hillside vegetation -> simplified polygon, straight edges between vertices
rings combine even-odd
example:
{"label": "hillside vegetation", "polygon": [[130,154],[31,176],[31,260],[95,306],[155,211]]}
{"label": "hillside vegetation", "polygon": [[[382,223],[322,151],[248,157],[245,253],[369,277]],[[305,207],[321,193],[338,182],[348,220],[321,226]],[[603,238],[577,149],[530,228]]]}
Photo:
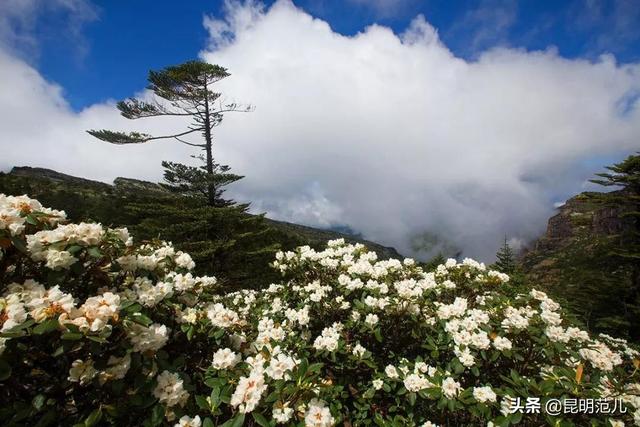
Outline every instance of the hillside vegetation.
{"label": "hillside vegetation", "polygon": [[[109,226],[127,226],[142,239],[162,238],[172,240],[166,233],[167,229],[150,223],[149,218],[152,214],[147,206],[178,203],[181,211],[188,212],[185,202],[158,184],[127,178],[118,178],[111,184],[79,178],[43,168],[15,167],[8,174],[0,173],[0,193],[15,195],[26,195],[37,198],[47,205],[65,211],[70,219],[76,221],[93,220]],[[376,253],[380,259],[402,258],[395,249],[353,236],[329,230],[324,230],[248,214],[240,213],[249,220],[257,222],[262,234],[258,237],[252,236],[252,240],[256,240],[269,249],[263,254],[244,256],[237,263],[229,259],[229,252],[235,251],[235,247],[225,243],[213,256],[219,259],[219,263],[200,263],[199,272],[205,274],[215,274],[232,283],[234,288],[245,286],[257,287],[267,285],[278,278],[268,266],[277,250],[289,250],[305,244],[317,249],[321,247],[329,240],[342,238],[351,243],[360,243]],[[212,239],[219,238],[220,233],[225,232],[230,236],[225,240],[234,244],[243,237],[222,218],[212,218],[211,222],[221,230]],[[237,264],[252,262],[252,269],[248,272]],[[184,249],[187,245],[182,241],[175,241],[176,246]],[[221,210],[219,216],[224,217],[225,210]]]}

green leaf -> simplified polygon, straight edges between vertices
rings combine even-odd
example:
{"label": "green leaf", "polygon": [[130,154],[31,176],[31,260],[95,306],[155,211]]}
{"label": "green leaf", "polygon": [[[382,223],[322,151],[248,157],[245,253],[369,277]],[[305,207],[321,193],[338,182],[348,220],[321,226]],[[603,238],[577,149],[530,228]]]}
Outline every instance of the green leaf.
{"label": "green leaf", "polygon": [[148,326],[152,324],[153,322],[150,318],[145,315],[141,313],[134,313],[129,316],[129,318],[135,322],[144,326]]}
{"label": "green leaf", "polygon": [[245,414],[239,414],[233,418],[228,420],[219,427],[240,427],[244,424]]}
{"label": "green leaf", "polygon": [[98,247],[92,246],[87,251],[90,256],[94,258],[98,258],[102,257],[102,253],[99,249]]}
{"label": "green leaf", "polygon": [[207,418],[205,418],[203,422],[202,427],[215,427],[214,423],[213,422],[208,416]]}
{"label": "green leaf", "polygon": [[409,402],[411,406],[414,406],[416,401],[416,393],[411,392],[407,394],[409,395],[408,396]]}
{"label": "green leaf", "polygon": [[43,394],[38,394],[33,398],[32,402],[32,406],[38,411],[40,411],[44,405],[46,398]]}
{"label": "green leaf", "polygon": [[11,240],[14,246],[20,251],[24,253],[27,253],[28,251],[24,241],[20,238],[16,237],[12,237]]}
{"label": "green leaf", "polygon": [[151,424],[154,426],[160,425],[162,423],[164,419],[165,410],[163,406],[164,405],[162,405],[158,403],[153,408],[151,412]]}
{"label": "green leaf", "polygon": [[214,386],[211,392],[210,397],[211,401],[211,405],[214,409],[219,406],[220,400],[221,388],[218,386]]}
{"label": "green leaf", "polygon": [[100,407],[96,409],[85,419],[84,424],[85,427],[90,427],[94,425],[100,421],[102,417],[102,411]]}
{"label": "green leaf", "polygon": [[252,415],[254,419],[260,426],[265,427],[269,427],[270,425],[268,421],[263,415],[256,412],[253,412]]}
{"label": "green leaf", "polygon": [[37,335],[41,335],[58,329],[60,325],[59,324],[58,320],[54,318],[55,319],[50,319],[45,321],[45,322],[39,324],[33,328],[32,332]]}
{"label": "green leaf", "polygon": [[195,398],[196,403],[200,409],[207,411],[211,408],[210,407],[209,403],[205,397],[201,395],[196,395]]}
{"label": "green leaf", "polygon": [[73,245],[69,247],[66,250],[73,255],[80,251],[82,248],[81,246],[77,245]]}
{"label": "green leaf", "polygon": [[78,333],[69,332],[61,334],[61,338],[63,340],[78,340],[82,339],[83,335],[82,333]]}

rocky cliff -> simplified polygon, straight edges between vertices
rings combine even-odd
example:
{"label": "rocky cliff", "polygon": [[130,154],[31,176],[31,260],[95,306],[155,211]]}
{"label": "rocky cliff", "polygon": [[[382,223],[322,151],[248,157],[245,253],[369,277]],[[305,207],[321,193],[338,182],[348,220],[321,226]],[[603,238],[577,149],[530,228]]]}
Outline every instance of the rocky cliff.
{"label": "rocky cliff", "polygon": [[566,201],[564,205],[558,208],[558,213],[548,220],[546,233],[536,241],[522,254],[521,263],[526,273],[537,282],[544,278],[543,282],[554,281],[555,267],[559,258],[565,256],[567,252],[577,249],[588,250],[591,245],[604,238],[610,238],[621,233],[624,227],[619,210],[594,202],[589,193],[583,193]]}

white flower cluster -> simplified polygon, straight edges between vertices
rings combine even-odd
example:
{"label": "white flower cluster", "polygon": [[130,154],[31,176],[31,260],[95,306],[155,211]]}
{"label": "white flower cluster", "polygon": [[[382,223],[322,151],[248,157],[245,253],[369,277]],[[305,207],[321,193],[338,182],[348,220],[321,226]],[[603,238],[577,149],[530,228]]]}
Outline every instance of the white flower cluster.
{"label": "white flower cluster", "polygon": [[338,323],[335,323],[331,326],[323,329],[321,335],[316,338],[312,346],[318,350],[325,350],[331,352],[335,351],[338,347],[340,338],[340,332],[342,329],[342,325]]}
{"label": "white flower cluster", "polygon": [[223,348],[225,349],[220,349],[214,353],[213,358],[212,366],[216,369],[226,369],[231,368],[241,361],[241,355],[234,353],[230,348]]}
{"label": "white flower cluster", "polygon": [[129,331],[129,337],[133,347],[133,351],[138,352],[156,351],[163,347],[167,342],[169,338],[169,329],[164,325],[156,323],[147,327],[137,324],[132,325]]}
{"label": "white flower cluster", "polygon": [[[161,348],[174,353],[176,345],[166,346],[172,336],[196,341],[200,349],[209,348],[204,377],[223,385],[217,408],[226,414],[272,415],[271,423],[326,427],[349,421],[352,414],[359,420],[391,421],[381,409],[394,405],[398,417],[410,414],[412,425],[435,426],[430,420],[445,421],[454,406],[456,419],[469,424],[484,416],[491,426],[502,410],[508,418],[507,377],[521,375],[519,388],[529,381],[546,380],[558,396],[569,386],[604,397],[621,396],[640,422],[640,387],[635,370],[640,354],[623,340],[602,335],[595,339],[563,319],[561,307],[544,293],[533,289],[515,296],[501,292],[500,285],[510,279],[473,260],[448,260],[429,274],[412,260],[380,260],[361,245],[348,245],[342,240],[331,241],[322,252],[304,246],[295,251],[277,253],[274,265],[285,274],[283,282],[258,291],[248,289],[216,296],[204,291],[216,284],[215,279],[191,275],[193,260],[167,243],[129,247],[130,236],[123,230],[109,230],[97,224],[54,225],[30,240],[29,255],[56,271],[72,261],[63,252],[83,260],[83,247],[119,248],[100,272],[99,289],[77,300],[70,293],[66,283],[43,285],[33,280],[10,284],[0,299],[0,331],[5,332],[25,324],[57,319],[60,324],[52,337],[74,331],[67,337],[97,341],[112,349],[112,354],[78,353],[68,372],[67,380],[82,388],[124,378],[131,369],[141,369],[152,382],[165,355]],[[200,380],[185,369],[183,374],[163,370],[149,386],[154,397],[165,407],[166,419],[177,426],[200,426],[209,422],[178,410],[204,406],[203,399],[191,403],[186,384]],[[37,214],[32,207],[15,209],[12,219],[0,218],[0,234],[21,227],[19,218]],[[13,338],[1,338],[0,351],[14,353]],[[405,408],[395,402],[407,396],[422,401]],[[175,331],[158,322],[162,316],[174,316],[165,324],[179,323]],[[459,409],[478,405],[473,412]],[[47,271],[49,277],[61,276]]]}
{"label": "white flower cluster", "polygon": [[242,413],[249,413],[253,411],[259,403],[263,393],[267,389],[267,385],[265,383],[263,374],[257,372],[247,377],[241,377],[235,390],[231,397],[230,404],[238,409]]}
{"label": "white flower cluster", "polygon": [[190,255],[181,251],[176,251],[174,247],[169,242],[165,242],[159,247],[152,245],[142,245],[134,252],[120,257],[116,260],[123,270],[132,272],[139,270],[153,271],[160,270],[166,270],[173,265],[186,270],[191,270],[195,267],[195,263],[190,256]]}
{"label": "white flower cluster", "polygon": [[[43,230],[31,235],[26,235],[27,247],[33,260],[38,261],[49,260],[50,256],[49,252],[53,251],[57,257],[66,258],[72,254],[58,248],[65,248],[74,245],[86,247],[99,245],[105,235],[105,230],[101,224],[88,223],[71,224],[59,225],[55,229],[49,230]],[[58,253],[58,252],[67,253],[64,255]]]}
{"label": "white flower cluster", "polygon": [[177,373],[173,373],[165,370],[157,376],[157,384],[153,391],[154,396],[163,404],[168,407],[179,406],[184,406],[190,394],[185,390],[183,381]]}
{"label": "white flower cluster", "polygon": [[4,230],[8,231],[11,236],[16,236],[22,234],[25,230],[27,219],[27,215],[37,213],[39,220],[44,222],[51,226],[55,225],[60,222],[66,220],[66,212],[43,207],[39,201],[30,198],[25,195],[21,196],[8,196],[4,194],[0,194],[0,231]]}

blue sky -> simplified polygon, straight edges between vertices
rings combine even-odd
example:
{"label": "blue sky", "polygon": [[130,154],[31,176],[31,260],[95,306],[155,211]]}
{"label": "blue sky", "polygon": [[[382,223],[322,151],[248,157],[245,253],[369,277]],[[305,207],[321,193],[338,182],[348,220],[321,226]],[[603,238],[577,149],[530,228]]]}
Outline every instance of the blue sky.
{"label": "blue sky", "polygon": [[[375,22],[389,27],[401,34],[416,15],[423,14],[428,22],[436,28],[442,41],[457,56],[473,61],[484,50],[497,46],[519,47],[528,50],[539,50],[554,46],[563,57],[593,59],[604,53],[611,53],[622,63],[637,61],[640,53],[640,0],[590,1],[586,0],[556,1],[529,0],[521,1],[477,0],[450,1],[440,0],[299,0],[294,3],[310,14],[328,22],[334,31],[346,35],[354,35]],[[38,14],[35,28],[36,48],[23,51],[23,55],[48,79],[56,82],[64,88],[67,100],[75,110],[111,98],[117,99],[128,96],[144,87],[147,70],[194,58],[205,47],[208,34],[202,24],[204,15],[219,17],[224,13],[222,1],[184,0],[95,0],[92,12],[75,22],[73,31],[69,30],[68,12],[57,10]]]}

